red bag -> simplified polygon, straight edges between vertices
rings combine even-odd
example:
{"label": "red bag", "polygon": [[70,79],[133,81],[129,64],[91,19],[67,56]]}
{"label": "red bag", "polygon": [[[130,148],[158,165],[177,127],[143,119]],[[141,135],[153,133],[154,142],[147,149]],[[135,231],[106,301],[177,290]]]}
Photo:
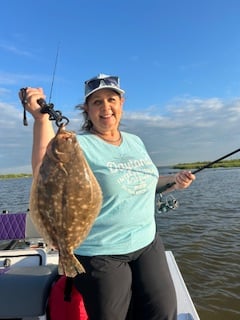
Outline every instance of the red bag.
{"label": "red bag", "polygon": [[87,320],[89,319],[87,314],[85,308],[82,296],[74,286],[72,282],[73,279],[69,278],[65,276],[61,276],[53,286],[50,293],[48,304],[48,313],[51,320]]}

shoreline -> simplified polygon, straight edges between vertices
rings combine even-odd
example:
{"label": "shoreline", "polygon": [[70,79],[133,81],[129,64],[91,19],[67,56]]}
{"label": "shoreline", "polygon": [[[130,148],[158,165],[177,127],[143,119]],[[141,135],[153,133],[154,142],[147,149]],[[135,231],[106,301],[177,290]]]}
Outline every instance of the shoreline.
{"label": "shoreline", "polygon": [[[179,163],[174,165],[164,166],[170,169],[177,169],[186,170],[199,169],[210,163],[209,161],[201,161],[203,162],[183,163]],[[209,167],[204,169],[219,168],[235,168],[239,167],[240,169],[240,159],[236,159],[232,160],[226,160],[216,163]],[[0,179],[6,179],[25,178],[32,178],[32,174],[30,173],[14,173],[16,174],[10,173],[12,174],[0,174]],[[162,166],[158,166],[159,169]]]}
{"label": "shoreline", "polygon": [[32,176],[32,174],[23,173],[19,173],[17,174],[0,174],[0,179],[8,179],[23,178],[31,178]]}
{"label": "shoreline", "polygon": [[[240,167],[240,159],[235,159],[233,160],[226,160],[220,161],[216,163],[205,169],[218,168],[235,168]],[[176,169],[191,169],[189,170],[195,169],[199,169],[210,163],[211,162],[205,161],[201,161],[203,162],[185,163],[181,163],[171,166],[171,168]]]}

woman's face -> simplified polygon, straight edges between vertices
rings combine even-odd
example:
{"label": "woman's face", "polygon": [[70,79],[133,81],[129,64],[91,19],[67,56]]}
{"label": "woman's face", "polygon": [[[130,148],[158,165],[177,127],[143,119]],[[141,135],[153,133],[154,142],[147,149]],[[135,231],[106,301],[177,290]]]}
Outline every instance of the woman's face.
{"label": "woman's face", "polygon": [[100,132],[105,133],[109,131],[113,131],[118,130],[119,125],[122,115],[122,109],[124,101],[124,98],[114,91],[110,89],[102,89],[92,94],[90,97],[89,97],[85,106],[85,110],[88,114],[89,119],[93,122],[93,129],[94,129]]}

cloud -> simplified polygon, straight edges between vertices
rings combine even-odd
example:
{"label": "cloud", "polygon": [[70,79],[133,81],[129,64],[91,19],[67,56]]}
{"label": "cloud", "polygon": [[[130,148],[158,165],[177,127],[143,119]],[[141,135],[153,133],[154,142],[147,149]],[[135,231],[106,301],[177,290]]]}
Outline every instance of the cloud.
{"label": "cloud", "polygon": [[204,161],[211,161],[225,153],[227,153],[238,147],[239,142],[240,98],[237,98],[230,101],[224,101],[218,98],[204,99],[189,97],[175,99],[163,109],[158,109],[158,115],[155,109],[152,114],[148,111],[127,112],[124,116],[123,121],[123,127],[128,131],[132,131],[139,135],[145,143],[155,163],[159,165],[174,164],[181,162]]}
{"label": "cloud", "polygon": [[0,97],[3,96],[4,96],[10,93],[10,90],[5,88],[1,88],[0,86]]}
{"label": "cloud", "polygon": [[206,127],[206,128],[214,126],[224,121],[225,125],[228,124],[232,126],[232,122],[236,122],[240,120],[240,98],[230,101],[226,101],[216,98],[206,99],[192,98],[187,98],[175,99],[162,109],[152,108],[145,111],[141,110],[132,112],[125,112],[124,117],[125,119],[138,120],[143,120],[148,125],[156,127],[167,128]]}
{"label": "cloud", "polygon": [[[50,76],[45,76],[37,74],[22,74],[5,72],[0,70],[0,85],[5,85],[3,86],[12,85],[16,85],[20,83],[40,82],[49,82],[50,80]],[[2,88],[1,90],[8,90],[3,88]]]}
{"label": "cloud", "polygon": [[18,49],[16,46],[2,43],[0,43],[0,49],[2,49],[8,52],[22,56],[30,57],[34,56],[29,51]]}
{"label": "cloud", "polygon": [[[147,149],[156,165],[171,165],[182,162],[205,161],[212,161],[238,148],[239,144],[240,98],[238,98],[227,101],[216,98],[206,99],[202,99],[194,97],[182,97],[173,100],[163,107],[153,106],[132,112],[125,112],[122,121],[121,130],[130,132],[139,135],[145,143]],[[32,122],[31,116],[28,116],[29,126],[25,127],[22,123],[22,111],[12,104],[0,102],[0,110],[1,114],[0,125],[1,130],[0,155],[0,173],[6,173],[31,172]],[[77,132],[81,125],[81,120],[79,116],[79,111],[74,112],[64,113],[70,120],[68,128]]]}
{"label": "cloud", "polygon": [[27,172],[30,172],[31,169],[30,164],[31,155],[32,133],[32,128],[23,126],[22,113],[13,105],[6,103],[0,102],[0,112],[1,116],[0,123],[1,140],[0,145],[0,173],[10,173],[21,172],[20,168],[24,167],[28,168]]}

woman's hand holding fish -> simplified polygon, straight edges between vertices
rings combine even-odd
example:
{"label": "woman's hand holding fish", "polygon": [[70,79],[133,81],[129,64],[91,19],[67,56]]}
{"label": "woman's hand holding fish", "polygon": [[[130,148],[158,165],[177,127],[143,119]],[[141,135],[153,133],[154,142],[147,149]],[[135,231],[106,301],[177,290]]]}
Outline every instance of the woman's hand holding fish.
{"label": "woman's hand holding fish", "polygon": [[[25,89],[26,96],[24,98],[26,102],[24,105],[27,111],[32,115],[35,120],[41,120],[46,118],[47,120],[48,116],[47,114],[43,114],[40,112],[41,108],[39,104],[37,102],[38,99],[45,99],[45,96],[42,88],[33,88],[29,87]],[[20,90],[19,95],[19,96],[22,101],[22,93]]]}

